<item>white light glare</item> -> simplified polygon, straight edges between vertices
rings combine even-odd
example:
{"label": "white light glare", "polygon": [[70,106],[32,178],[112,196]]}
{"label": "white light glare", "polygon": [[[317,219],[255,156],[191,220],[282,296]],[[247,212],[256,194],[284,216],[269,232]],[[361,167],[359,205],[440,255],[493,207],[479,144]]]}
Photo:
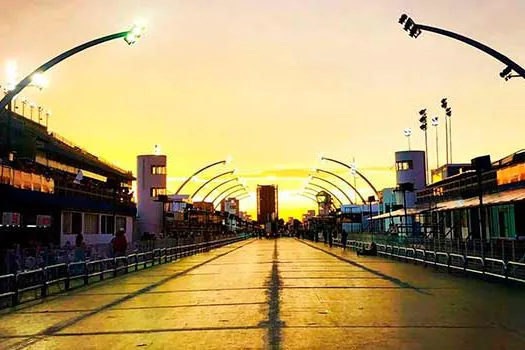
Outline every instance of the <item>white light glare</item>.
{"label": "white light glare", "polygon": [[48,86],[48,81],[43,74],[44,73],[36,73],[32,76],[31,80],[31,84],[35,86],[41,90],[46,87]]}

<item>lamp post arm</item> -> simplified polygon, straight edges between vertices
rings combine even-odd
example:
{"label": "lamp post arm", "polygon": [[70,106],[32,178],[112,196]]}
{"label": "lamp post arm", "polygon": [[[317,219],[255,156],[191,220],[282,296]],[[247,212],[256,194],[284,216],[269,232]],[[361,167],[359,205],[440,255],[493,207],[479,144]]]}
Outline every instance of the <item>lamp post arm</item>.
{"label": "lamp post arm", "polygon": [[223,191],[212,200],[212,203],[215,203],[217,200],[219,198],[224,194],[231,190],[236,188],[239,187],[243,187],[243,185],[241,184],[238,184],[231,186],[226,189]]}
{"label": "lamp post arm", "polygon": [[[318,187],[319,188],[322,190],[326,191],[328,193],[339,202],[339,205],[342,206],[342,201],[332,192],[325,187],[317,184],[315,183],[309,183],[309,185]],[[315,191],[314,189],[310,188],[310,189]],[[309,188],[304,188],[307,189]]]}
{"label": "lamp post arm", "polygon": [[226,160],[222,160],[208,165],[200,169],[193,174],[183,182],[177,190],[175,194],[176,195],[180,194],[179,193],[186,184],[197,175],[202,172],[216,165],[221,164],[226,164]]}
{"label": "lamp post arm", "polygon": [[211,182],[223,176],[234,173],[234,170],[226,172],[224,172],[213,177],[207,181],[196,190],[190,197],[190,199],[193,199],[196,194],[203,188]]}
{"label": "lamp post arm", "polygon": [[416,25],[420,30],[425,31],[431,32],[452,38],[474,47],[484,52],[493,57],[499,61],[510,67],[523,78],[525,78],[525,69],[511,59],[506,56],[482,43],[457,33],[452,32],[447,30],[426,25],[416,24]]}
{"label": "lamp post arm", "polygon": [[223,198],[215,205],[214,209],[218,209],[217,208],[225,198],[226,198],[241,191],[245,191],[245,189],[244,188],[241,188],[237,189],[225,194]]}
{"label": "lamp post arm", "polygon": [[363,204],[364,203],[366,202],[364,198],[354,186],[349,182],[342,177],[332,172],[321,169],[317,169],[318,172],[323,172],[330,175],[335,177],[347,184],[347,185],[353,189],[360,198]]}
{"label": "lamp post arm", "polygon": [[321,181],[323,181],[329,184],[337,189],[346,197],[350,204],[354,204],[354,203],[350,198],[342,189],[332,182],[326,179],[320,177],[314,176],[312,176],[312,179],[317,179]]}
{"label": "lamp post arm", "polygon": [[380,196],[379,193],[373,184],[361,173],[356,169],[352,169],[352,167],[342,162],[335,159],[324,157],[321,159],[336,163],[345,167],[351,170],[355,170],[356,174],[364,180],[371,188],[379,199]]}
{"label": "lamp post arm", "polygon": [[206,198],[210,196],[215,190],[224,185],[233,181],[237,181],[238,179],[239,178],[234,178],[232,179],[226,180],[216,186],[212,189],[203,197],[202,202],[205,202]]}
{"label": "lamp post arm", "polygon": [[7,94],[4,97],[0,102],[0,110],[3,110],[16,95],[22,90],[29,85],[34,74],[44,72],[66,59],[80,52],[89,48],[103,43],[109,41],[121,38],[125,38],[131,31],[125,31],[98,38],[75,47],[51,59],[36,69],[22,80]]}

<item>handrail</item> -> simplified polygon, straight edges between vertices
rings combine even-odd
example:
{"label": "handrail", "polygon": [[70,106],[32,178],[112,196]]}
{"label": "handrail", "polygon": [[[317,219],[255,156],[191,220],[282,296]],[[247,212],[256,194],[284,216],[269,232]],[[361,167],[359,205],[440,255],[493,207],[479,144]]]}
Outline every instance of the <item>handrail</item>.
{"label": "handrail", "polygon": [[[490,277],[494,277],[500,280],[525,283],[525,263],[489,257],[467,255],[443,251],[426,249],[421,249],[404,245],[388,243],[376,243],[378,256],[397,258],[402,261],[412,261],[415,265],[419,262],[425,266],[431,265],[436,268],[441,267],[446,267],[448,272],[455,270],[480,276],[484,278]],[[354,250],[370,242],[360,240],[348,239],[347,246]],[[343,245],[340,241],[338,244]]]}
{"label": "handrail", "polygon": [[87,261],[81,261],[66,263],[60,263],[32,270],[22,271],[12,274],[0,275],[0,299],[10,297],[12,302],[0,304],[0,308],[17,305],[23,301],[27,301],[26,292],[40,290],[32,300],[39,298],[46,297],[50,292],[57,293],[94,282],[93,277],[101,281],[108,277],[116,277],[120,274],[147,268],[155,265],[167,263],[182,257],[192,255],[249,238],[251,234],[243,234],[234,237],[165,248],[155,248],[149,251],[138,253],[134,252],[126,255],[109,258]]}

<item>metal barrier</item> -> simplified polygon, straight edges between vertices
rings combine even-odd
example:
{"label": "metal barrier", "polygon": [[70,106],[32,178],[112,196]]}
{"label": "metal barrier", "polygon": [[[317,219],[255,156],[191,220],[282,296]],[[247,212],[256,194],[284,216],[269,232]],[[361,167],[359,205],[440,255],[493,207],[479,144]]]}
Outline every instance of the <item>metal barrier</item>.
{"label": "metal barrier", "polygon": [[464,256],[459,254],[451,253],[449,253],[449,268],[452,269],[460,270],[464,272],[465,272],[466,266],[466,261]]}
{"label": "metal barrier", "polygon": [[483,258],[475,256],[466,256],[465,259],[466,264],[465,271],[483,275],[485,273],[484,262]]}
{"label": "metal barrier", "polygon": [[[460,271],[486,277],[494,277],[501,280],[525,283],[525,263],[514,261],[508,261],[491,257],[474,256],[437,250],[437,246],[435,251],[417,248],[419,246],[409,247],[403,245],[383,243],[376,243],[378,256],[382,256],[395,258],[406,261],[412,261],[416,264],[419,262],[425,265],[430,265],[447,268],[449,272],[453,270]],[[366,241],[348,240],[348,246],[352,249],[356,250],[369,245],[370,243]]]}
{"label": "metal barrier", "polygon": [[[178,258],[196,254],[249,238],[250,234],[236,237],[169,248],[157,248],[147,252],[137,253],[105,259],[56,264],[37,269],[0,276],[0,302],[10,297],[10,302],[4,302],[0,304],[0,308],[17,305],[22,302],[36,299],[88,284],[95,278],[95,282],[104,280],[108,277],[113,277],[149,267],[174,261]],[[28,292],[33,292],[33,297],[28,296]]]}
{"label": "metal barrier", "polygon": [[507,264],[507,278],[510,280],[525,283],[525,263],[522,263],[509,261]]}

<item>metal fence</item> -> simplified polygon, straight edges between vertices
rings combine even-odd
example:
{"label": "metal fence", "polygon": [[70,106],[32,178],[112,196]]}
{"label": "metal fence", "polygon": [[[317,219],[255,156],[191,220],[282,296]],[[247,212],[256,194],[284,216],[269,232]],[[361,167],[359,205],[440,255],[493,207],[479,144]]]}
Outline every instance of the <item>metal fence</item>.
{"label": "metal fence", "polygon": [[0,276],[0,308],[4,308],[17,305],[23,302],[34,300],[50,295],[55,294],[124,274],[140,270],[160,264],[171,262],[179,258],[206,251],[249,238],[249,233],[224,239],[177,246],[159,248],[112,258],[74,262],[60,263],[35,269]]}
{"label": "metal fence", "polygon": [[421,249],[472,256],[497,259],[522,263],[525,262],[525,241],[521,240],[507,239],[492,239],[488,241],[484,241],[479,239],[471,239],[467,240],[463,239],[427,238],[416,237],[396,236],[381,234],[351,234],[347,240],[370,242],[374,241],[376,244],[395,245],[408,248]]}
{"label": "metal fence", "polygon": [[[493,248],[497,245],[490,245],[491,242],[465,242],[455,245],[456,241],[444,242],[430,242],[426,240],[417,240],[398,237],[391,237],[377,236],[355,235],[347,241],[347,246],[355,250],[360,250],[369,247],[372,241],[377,243],[377,255],[402,261],[444,269],[449,272],[457,271],[473,275],[507,281],[525,283],[525,263],[511,259],[511,255],[504,253],[512,248],[516,251],[520,250],[522,242],[516,241],[514,245],[502,247],[501,256],[508,258],[497,257],[499,253],[498,249],[493,250],[487,249],[487,246]],[[341,241],[334,240],[334,244],[342,246]]]}

